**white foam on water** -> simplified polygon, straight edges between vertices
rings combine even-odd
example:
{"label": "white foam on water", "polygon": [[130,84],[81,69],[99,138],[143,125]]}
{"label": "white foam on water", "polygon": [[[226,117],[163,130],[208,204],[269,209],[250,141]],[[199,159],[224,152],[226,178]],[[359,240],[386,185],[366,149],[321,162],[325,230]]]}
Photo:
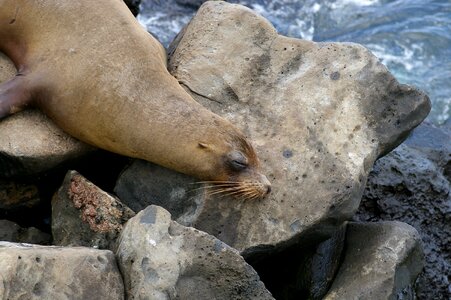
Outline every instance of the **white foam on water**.
{"label": "white foam on water", "polygon": [[356,6],[371,6],[379,3],[379,0],[338,0],[333,3],[331,3],[331,8],[335,9],[344,7],[345,6],[353,5]]}
{"label": "white foam on water", "polygon": [[390,54],[389,50],[381,45],[370,44],[365,45],[380,59],[382,63],[386,65],[395,64],[403,66],[404,69],[409,72],[416,68],[420,68],[424,66],[421,60],[415,59],[414,54],[414,50],[418,50],[422,48],[417,44],[414,48],[413,44],[411,49],[403,45],[398,45],[402,50],[401,55]]}

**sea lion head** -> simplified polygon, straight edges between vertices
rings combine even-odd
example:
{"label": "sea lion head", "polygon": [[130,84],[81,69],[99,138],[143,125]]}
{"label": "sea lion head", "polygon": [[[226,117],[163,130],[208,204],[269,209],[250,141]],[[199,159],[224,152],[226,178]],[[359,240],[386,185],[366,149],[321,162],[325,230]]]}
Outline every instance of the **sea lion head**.
{"label": "sea lion head", "polygon": [[271,185],[266,176],[261,173],[259,161],[254,149],[250,143],[240,134],[232,136],[226,143],[212,145],[200,142],[198,145],[199,149],[216,161],[214,169],[210,170],[210,180],[201,182],[209,185],[206,188],[210,195],[231,196],[242,199],[259,199],[263,198],[271,192]]}

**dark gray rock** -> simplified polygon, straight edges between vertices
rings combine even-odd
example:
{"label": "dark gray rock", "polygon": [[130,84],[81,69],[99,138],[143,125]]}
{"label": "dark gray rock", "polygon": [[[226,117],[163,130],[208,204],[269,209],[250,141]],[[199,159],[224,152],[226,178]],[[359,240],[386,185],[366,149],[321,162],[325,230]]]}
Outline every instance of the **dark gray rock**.
{"label": "dark gray rock", "polygon": [[5,241],[19,243],[26,243],[35,244],[46,245],[50,244],[51,240],[51,235],[41,231],[38,229],[33,227],[25,228],[21,227],[17,224],[8,220],[0,220],[0,241]]}
{"label": "dark gray rock", "polygon": [[157,165],[140,160],[135,160],[122,172],[117,181],[114,191],[124,204],[131,208],[133,211],[137,212],[145,208],[150,204],[163,206],[170,211],[174,220],[183,225],[189,226],[193,221],[197,214],[198,203],[202,202],[205,196],[203,190],[199,188],[199,184],[195,184],[198,180],[186,175],[172,171]]}
{"label": "dark gray rock", "polygon": [[28,244],[19,244],[0,242],[0,276],[2,280],[0,286],[0,298],[12,300],[27,299],[103,299],[107,300],[124,299],[124,292],[122,279],[116,265],[114,254],[110,251],[78,247],[78,248],[47,247]]}
{"label": "dark gray rock", "polygon": [[126,298],[131,299],[196,299],[200,300],[221,299],[273,299],[260,280],[257,274],[244,260],[237,251],[215,238],[205,233],[189,227],[185,227],[171,220],[170,213],[158,206],[149,206],[127,222],[121,234],[116,252],[119,266],[124,278]]}
{"label": "dark gray rock", "polygon": [[122,229],[125,222],[130,218],[135,215],[134,212],[124,205],[116,198],[103,191],[75,171],[69,171],[61,187],[52,199],[52,232],[55,245],[64,246],[85,246],[106,249],[112,249],[115,241]]}
{"label": "dark gray rock", "polygon": [[414,283],[423,266],[423,255],[420,238],[417,231],[412,227],[402,222],[380,222],[376,223],[349,223],[347,227],[346,244],[346,251],[344,260],[334,281],[324,300],[374,299],[415,299],[413,288]]}
{"label": "dark gray rock", "polygon": [[403,144],[386,156],[377,161],[369,177],[361,205],[355,217],[356,220],[364,221],[397,220],[405,222],[415,227],[421,235],[423,241],[426,261],[424,272],[420,275],[417,286],[417,295],[419,299],[448,299],[451,284],[445,275],[451,268],[451,196],[450,192],[451,141],[451,133],[443,128],[437,128],[428,124],[421,124]]}

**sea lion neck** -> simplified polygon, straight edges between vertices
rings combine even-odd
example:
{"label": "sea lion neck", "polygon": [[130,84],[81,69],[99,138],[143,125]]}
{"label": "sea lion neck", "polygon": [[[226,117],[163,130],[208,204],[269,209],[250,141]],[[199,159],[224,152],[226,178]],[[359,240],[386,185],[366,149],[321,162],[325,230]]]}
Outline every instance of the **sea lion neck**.
{"label": "sea lion neck", "polygon": [[167,70],[165,52],[161,44],[140,25],[121,0],[35,0],[0,0],[0,46],[18,67],[25,65],[26,71],[0,87],[0,119],[32,104],[42,111],[67,133],[84,142],[103,149],[123,155],[142,159],[205,180],[233,179],[235,184],[250,183],[244,190],[260,188],[256,195],[263,195],[268,185],[257,169],[258,165],[255,152],[239,129],[225,119],[204,108],[187,93]]}

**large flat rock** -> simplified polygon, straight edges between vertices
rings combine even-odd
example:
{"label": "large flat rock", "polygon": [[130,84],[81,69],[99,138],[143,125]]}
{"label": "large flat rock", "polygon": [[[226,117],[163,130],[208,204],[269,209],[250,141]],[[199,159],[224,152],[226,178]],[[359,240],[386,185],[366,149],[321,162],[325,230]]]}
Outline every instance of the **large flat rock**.
{"label": "large flat rock", "polygon": [[367,176],[376,158],[388,152],[405,138],[407,133],[421,122],[430,111],[430,103],[426,95],[417,89],[399,83],[368,49],[356,44],[342,43],[321,43],[289,38],[279,35],[268,21],[251,10],[239,5],[210,1],[204,4],[190,23],[178,37],[173,47],[169,63],[170,72],[204,105],[241,127],[253,141],[262,162],[264,171],[273,183],[273,191],[269,198],[259,202],[246,202],[218,199],[204,202],[204,211],[194,223],[195,227],[215,235],[236,248],[248,252],[252,248],[283,243],[310,231],[319,233],[316,237],[329,234],[330,230],[352,216],[358,208]]}
{"label": "large flat rock", "polygon": [[[175,40],[170,48],[169,70],[197,101],[240,127],[252,140],[261,160],[263,171],[272,183],[273,190],[269,197],[260,201],[244,201],[231,198],[197,197],[193,202],[188,195],[184,201],[176,209],[176,216],[191,215],[190,225],[215,236],[238,250],[247,257],[270,250],[279,250],[294,243],[315,244],[325,239],[354,214],[358,207],[367,177],[375,160],[401,143],[408,133],[424,119],[430,110],[430,102],[426,95],[413,87],[399,84],[370,51],[360,45],[347,43],[319,43],[280,36],[269,22],[246,7],[219,1],[209,1],[202,5],[197,14]],[[147,187],[126,188],[134,195],[148,195],[142,202],[152,203],[152,195],[145,192]],[[121,199],[128,197],[124,192]]]}

